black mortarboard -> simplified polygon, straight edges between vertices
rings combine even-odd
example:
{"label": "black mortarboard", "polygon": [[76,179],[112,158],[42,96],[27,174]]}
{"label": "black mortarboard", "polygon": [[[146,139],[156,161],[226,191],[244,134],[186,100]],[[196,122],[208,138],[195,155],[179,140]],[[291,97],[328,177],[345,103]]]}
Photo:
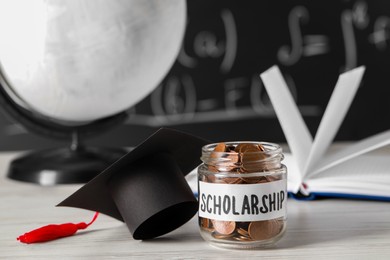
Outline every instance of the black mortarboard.
{"label": "black mortarboard", "polygon": [[208,143],[207,141],[172,129],[161,128],[141,144],[126,154],[81,188],[62,202],[57,206],[68,206],[82,208],[100,212],[125,222],[133,235],[134,239],[150,239],[168,233],[185,223],[195,215],[198,209],[198,203],[185,178],[188,173],[199,165],[202,146]]}

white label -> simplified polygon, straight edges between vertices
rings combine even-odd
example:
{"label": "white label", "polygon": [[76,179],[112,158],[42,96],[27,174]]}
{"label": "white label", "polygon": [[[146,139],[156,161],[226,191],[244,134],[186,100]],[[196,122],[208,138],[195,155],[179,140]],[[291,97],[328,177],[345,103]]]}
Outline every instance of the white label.
{"label": "white label", "polygon": [[287,189],[287,180],[281,180],[266,183],[246,184],[228,184],[199,182],[199,216],[211,219],[229,221],[255,221],[268,220],[286,216]]}

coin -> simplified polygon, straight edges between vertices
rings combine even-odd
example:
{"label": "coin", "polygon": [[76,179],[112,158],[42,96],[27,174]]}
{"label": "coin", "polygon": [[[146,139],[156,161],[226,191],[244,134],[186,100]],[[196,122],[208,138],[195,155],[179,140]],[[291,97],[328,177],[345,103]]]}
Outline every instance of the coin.
{"label": "coin", "polygon": [[216,166],[212,165],[208,165],[207,168],[208,166],[208,171],[213,172],[218,172],[218,168]]}
{"label": "coin", "polygon": [[226,155],[226,157],[224,157],[230,161],[230,163],[235,163],[239,162],[239,156],[236,152],[232,151],[231,152],[227,152]]}
{"label": "coin", "polygon": [[264,154],[259,153],[261,152],[252,151],[244,153],[241,155],[242,169],[246,172],[259,172],[263,171],[267,169],[267,164],[263,162],[265,158]]}
{"label": "coin", "polygon": [[233,177],[226,177],[222,179],[224,180],[224,182],[228,184],[240,184],[244,183],[244,182],[243,178]]}
{"label": "coin", "polygon": [[219,233],[214,231],[214,232],[211,233],[212,236],[217,239],[223,239],[227,240],[225,239],[231,240],[229,239],[233,238],[233,234],[224,235],[220,234]]}
{"label": "coin", "polygon": [[269,175],[264,178],[268,179],[266,180],[270,182],[279,180],[280,178],[277,176],[273,176]]}
{"label": "coin", "polygon": [[213,151],[214,152],[225,152],[226,150],[226,145],[223,143],[218,143],[215,147]]}
{"label": "coin", "polygon": [[228,172],[232,171],[237,167],[236,163],[239,161],[238,154],[234,152],[231,152],[229,148],[223,143],[219,143],[213,148],[215,149],[211,152],[210,157],[212,160],[211,165],[209,165],[209,169],[213,172]]}
{"label": "coin", "polygon": [[261,176],[257,176],[255,177],[241,177],[243,183],[250,184],[262,183],[266,183],[269,182],[265,177]]}
{"label": "coin", "polygon": [[240,153],[244,153],[251,150],[258,151],[259,151],[259,147],[255,144],[247,143],[241,143],[237,145],[235,149],[235,152]]}
{"label": "coin", "polygon": [[245,229],[241,228],[237,228],[237,230],[236,230],[238,234],[240,234],[242,236],[249,237],[249,232]]}
{"label": "coin", "polygon": [[[217,143],[210,155],[211,160],[208,169],[210,173],[206,175],[206,181],[213,183],[238,184],[253,184],[277,181],[281,178],[268,173],[269,170],[279,166],[276,161],[267,155],[267,151],[265,147],[260,144],[254,143],[240,143],[236,145],[221,143]],[[282,230],[284,225],[284,221],[279,219],[273,220],[247,222],[224,221],[202,218],[199,223],[203,231],[207,232],[215,239],[238,241],[235,243],[247,243],[252,241],[267,240],[277,236]],[[249,174],[249,173],[265,172],[258,174]]]}
{"label": "coin", "polygon": [[224,235],[228,235],[233,233],[236,227],[236,222],[232,221],[224,221],[212,220],[213,225],[215,230],[220,234]]}
{"label": "coin", "polygon": [[238,241],[251,241],[252,239],[250,237],[244,236],[234,236],[233,238]]}
{"label": "coin", "polygon": [[248,228],[249,236],[254,240],[264,240],[269,239],[276,236],[281,230],[282,225],[279,221],[274,219],[275,220],[261,221],[251,222]]}
{"label": "coin", "polygon": [[226,150],[226,145],[223,143],[218,143],[214,148],[210,155],[210,159],[211,158],[215,160],[218,160],[223,157]]}
{"label": "coin", "polygon": [[228,149],[225,151],[230,152],[234,152],[235,149],[234,145],[228,145],[226,148]]}
{"label": "coin", "polygon": [[200,224],[201,228],[209,232],[212,232],[214,230],[211,226],[211,222],[210,219],[206,218],[200,218]]}
{"label": "coin", "polygon": [[261,151],[265,151],[265,148],[260,144],[257,145],[259,150]]}
{"label": "coin", "polygon": [[240,172],[250,172],[263,171],[265,166],[263,161],[267,156],[262,152],[265,150],[264,147],[259,144],[245,143],[240,143],[235,149],[236,152],[240,154],[241,161],[242,165],[242,171]]}

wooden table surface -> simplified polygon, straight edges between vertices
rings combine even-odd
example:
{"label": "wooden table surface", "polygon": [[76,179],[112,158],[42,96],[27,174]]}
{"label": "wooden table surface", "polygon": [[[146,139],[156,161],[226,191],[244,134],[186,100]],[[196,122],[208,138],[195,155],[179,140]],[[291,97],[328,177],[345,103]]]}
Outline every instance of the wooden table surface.
{"label": "wooden table surface", "polygon": [[80,185],[62,185],[50,187],[42,187],[37,185],[10,180],[5,177],[5,172],[9,161],[16,154],[8,153],[2,153],[0,159],[0,259],[115,259],[119,258],[130,259],[248,259],[256,258],[271,259],[390,259],[390,203],[383,202],[331,199],[312,201],[297,201],[292,199],[288,199],[288,222],[286,234],[275,247],[264,250],[231,250],[215,248],[207,244],[199,235],[196,217],[180,228],[164,236],[148,241],[133,240],[125,224],[107,216],[100,215],[95,223],[86,230],[80,231],[74,236],[45,243],[27,245],[17,241],[16,237],[32,229],[51,223],[90,221],[94,213],[89,211],[71,208],[58,208],[54,206],[80,187]]}

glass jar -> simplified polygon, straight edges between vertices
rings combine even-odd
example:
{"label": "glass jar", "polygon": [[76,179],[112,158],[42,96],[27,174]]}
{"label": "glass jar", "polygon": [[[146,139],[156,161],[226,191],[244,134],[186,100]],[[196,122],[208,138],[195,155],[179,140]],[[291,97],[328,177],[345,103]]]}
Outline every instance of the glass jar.
{"label": "glass jar", "polygon": [[206,145],[202,149],[202,158],[203,164],[199,165],[198,172],[199,224],[201,236],[212,245],[229,248],[245,249],[266,247],[272,245],[282,237],[286,228],[287,178],[287,169],[281,162],[284,158],[281,147],[276,144],[264,142],[227,142]]}

